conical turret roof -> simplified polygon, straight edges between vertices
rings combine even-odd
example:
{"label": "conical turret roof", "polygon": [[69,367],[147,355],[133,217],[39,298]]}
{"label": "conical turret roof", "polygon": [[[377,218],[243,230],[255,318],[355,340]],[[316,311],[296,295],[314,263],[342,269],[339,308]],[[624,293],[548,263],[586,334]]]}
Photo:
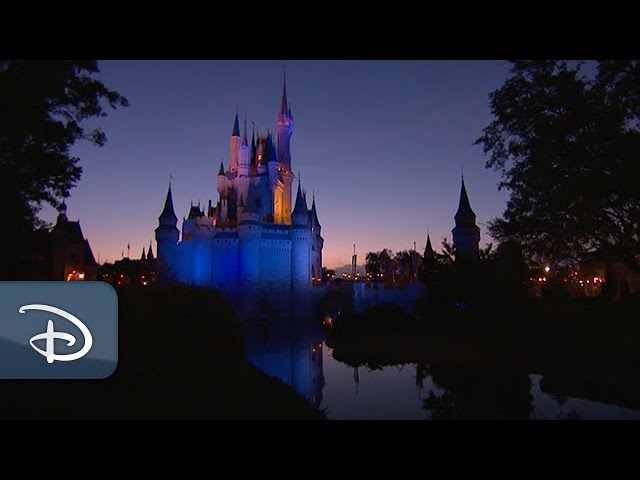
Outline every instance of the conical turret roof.
{"label": "conical turret roof", "polygon": [[[308,212],[306,201],[302,193],[300,182],[299,181],[298,187],[295,205],[292,215],[294,219],[294,223],[307,223],[309,213]],[[300,219],[296,222],[295,219]]]}
{"label": "conical turret roof", "polygon": [[162,212],[159,218],[161,224],[167,225],[171,225],[175,226],[178,220],[174,210],[173,204],[172,195],[171,185],[169,185],[164,207]]}
{"label": "conical turret roof", "polygon": [[234,126],[232,134],[232,136],[235,136],[240,137],[239,121],[238,117],[238,113],[236,111]]}
{"label": "conical turret roof", "polygon": [[465,185],[463,177],[462,179],[460,195],[458,210],[455,215],[456,222],[470,223],[474,223],[476,216],[471,207]]}

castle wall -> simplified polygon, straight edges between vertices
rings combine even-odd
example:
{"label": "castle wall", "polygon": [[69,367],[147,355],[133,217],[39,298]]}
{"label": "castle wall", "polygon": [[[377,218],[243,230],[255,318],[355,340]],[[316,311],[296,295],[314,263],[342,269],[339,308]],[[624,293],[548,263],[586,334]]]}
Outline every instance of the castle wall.
{"label": "castle wall", "polygon": [[307,228],[299,228],[293,227],[291,230],[292,248],[291,253],[291,268],[292,286],[298,288],[308,288],[311,284],[311,270],[310,257],[311,247],[310,230]]}
{"label": "castle wall", "polygon": [[283,234],[269,233],[267,230],[263,235],[260,247],[260,278],[268,280],[268,284],[264,285],[265,288],[273,290],[284,290],[290,288],[291,284],[291,241],[287,231]]}
{"label": "castle wall", "polygon": [[313,236],[312,240],[310,256],[311,270],[310,275],[317,279],[321,279],[322,275],[322,246],[321,239],[317,236]]}
{"label": "castle wall", "polygon": [[260,257],[261,251],[260,247],[261,241],[262,229],[260,225],[253,221],[241,224],[238,228],[239,244],[238,262],[239,278],[240,286],[244,288],[256,285],[260,277]]}
{"label": "castle wall", "polygon": [[234,229],[224,229],[225,231],[218,233],[216,237],[212,240],[213,265],[212,274],[213,286],[227,291],[236,289],[238,282],[238,271],[239,239]]}

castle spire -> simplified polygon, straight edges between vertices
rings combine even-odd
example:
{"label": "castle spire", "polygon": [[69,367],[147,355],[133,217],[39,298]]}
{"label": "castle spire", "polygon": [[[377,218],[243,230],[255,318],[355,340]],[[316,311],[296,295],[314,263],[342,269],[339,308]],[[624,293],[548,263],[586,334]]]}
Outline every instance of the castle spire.
{"label": "castle spire", "polygon": [[247,118],[246,113],[245,111],[244,121],[244,125],[242,139],[242,144],[243,146],[247,146],[248,145],[247,130]]}
{"label": "castle spire", "polygon": [[143,246],[142,251],[141,257],[140,259],[141,261],[145,261],[146,259],[146,255],[144,247]]}
{"label": "castle spire", "polygon": [[249,162],[252,166],[256,164],[256,158],[257,154],[255,136],[255,124],[252,120],[252,137]]}
{"label": "castle spire", "polygon": [[224,169],[223,160],[221,160],[221,166],[220,164],[219,174],[217,175],[221,176],[224,176]]}
{"label": "castle spire", "polygon": [[425,255],[424,253],[425,258],[428,258],[433,256],[434,254],[429,234],[428,232],[427,236],[427,240],[425,250]]}
{"label": "castle spire", "polygon": [[312,205],[310,214],[313,222],[318,226],[320,226],[317,214],[315,199],[315,190],[313,190],[312,195]]}
{"label": "castle spire", "polygon": [[455,215],[456,222],[471,223],[475,223],[476,216],[471,207],[470,204],[463,177],[462,176],[461,183],[461,187],[459,203],[458,209]]}
{"label": "castle spire", "polygon": [[169,185],[164,207],[162,212],[159,218],[160,224],[170,226],[175,226],[178,220],[174,210],[173,204],[172,195],[171,185]]}
{"label": "castle spire", "polygon": [[299,178],[298,187],[295,205],[292,215],[293,221],[297,224],[301,223],[306,224],[308,219],[308,210],[307,206],[306,201],[302,193],[301,183]]}
{"label": "castle spire", "polygon": [[282,69],[284,70],[283,77],[283,87],[281,103],[280,111],[280,115],[288,115],[288,106],[286,88],[286,66]]}
{"label": "castle spire", "polygon": [[150,241],[149,247],[147,255],[147,259],[149,260],[153,260],[154,258],[154,256],[152,248],[152,242]]}
{"label": "castle spire", "polygon": [[239,121],[238,116],[238,112],[236,111],[235,119],[232,136],[240,137]]}

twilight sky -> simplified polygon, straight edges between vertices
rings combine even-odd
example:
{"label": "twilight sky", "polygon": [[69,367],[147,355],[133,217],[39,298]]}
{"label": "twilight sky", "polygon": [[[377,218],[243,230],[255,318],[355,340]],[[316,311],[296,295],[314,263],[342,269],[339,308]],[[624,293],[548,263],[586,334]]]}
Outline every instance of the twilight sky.
{"label": "twilight sky", "polygon": [[[164,203],[170,172],[173,176],[174,204],[181,228],[182,217],[188,213],[190,202],[217,200],[216,177],[222,157],[228,167],[229,143],[236,107],[262,132],[274,128],[282,87],[282,65],[287,66],[287,88],[294,118],[292,145],[292,170],[301,172],[303,185],[310,197],[314,189],[324,240],[324,265],[332,267],[349,264],[354,242],[361,260],[366,252],[388,247],[395,251],[413,248],[414,240],[423,251],[428,228],[437,251],[443,236],[450,238],[459,195],[461,165],[470,199],[482,234],[481,246],[491,241],[486,232],[486,222],[504,210],[507,193],[497,191],[498,173],[485,169],[482,147],[472,145],[490,119],[488,94],[503,84],[509,69],[504,61],[282,61],[99,61],[102,82],[126,96],[131,104],[97,121],[107,135],[107,145],[99,149],[84,142],[73,148],[85,172],[67,203],[69,219],[79,220],[96,256],[101,262],[118,260],[130,242],[132,258],[137,258],[152,238],[155,253],[154,230]],[[55,212],[45,209],[43,219],[55,222]]]}

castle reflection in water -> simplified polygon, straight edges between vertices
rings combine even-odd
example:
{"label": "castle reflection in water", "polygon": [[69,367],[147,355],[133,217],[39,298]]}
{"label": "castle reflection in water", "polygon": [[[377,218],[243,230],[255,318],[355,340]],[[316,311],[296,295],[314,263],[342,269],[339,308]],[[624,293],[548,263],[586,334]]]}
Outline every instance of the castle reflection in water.
{"label": "castle reflection in water", "polygon": [[279,297],[268,296],[239,299],[234,303],[239,306],[237,310],[245,330],[247,360],[267,374],[277,378],[292,387],[315,407],[319,407],[322,401],[322,390],[324,386],[323,363],[323,334],[316,317],[318,297],[312,293],[283,292]]}

